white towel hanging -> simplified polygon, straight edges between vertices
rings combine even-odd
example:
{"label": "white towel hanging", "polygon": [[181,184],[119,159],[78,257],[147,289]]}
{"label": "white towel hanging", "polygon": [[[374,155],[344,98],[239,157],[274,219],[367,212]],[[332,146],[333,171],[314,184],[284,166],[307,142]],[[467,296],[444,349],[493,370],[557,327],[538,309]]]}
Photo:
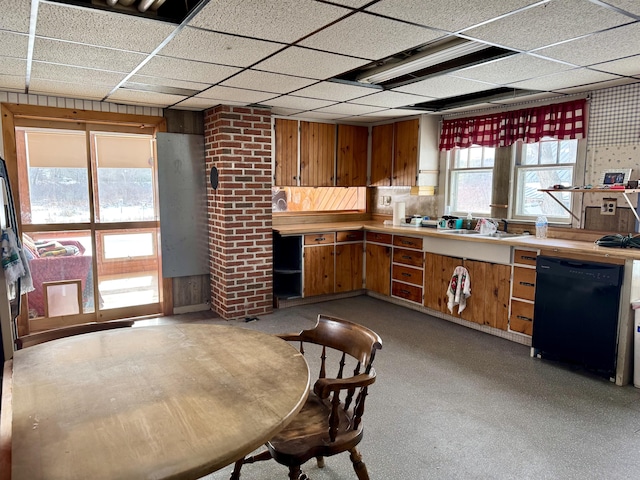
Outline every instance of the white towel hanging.
{"label": "white towel hanging", "polygon": [[448,301],[447,305],[450,312],[453,313],[453,307],[458,304],[458,313],[461,313],[466,307],[466,300],[471,294],[470,279],[468,270],[462,266],[457,266],[454,270],[451,279],[447,288],[447,293]]}

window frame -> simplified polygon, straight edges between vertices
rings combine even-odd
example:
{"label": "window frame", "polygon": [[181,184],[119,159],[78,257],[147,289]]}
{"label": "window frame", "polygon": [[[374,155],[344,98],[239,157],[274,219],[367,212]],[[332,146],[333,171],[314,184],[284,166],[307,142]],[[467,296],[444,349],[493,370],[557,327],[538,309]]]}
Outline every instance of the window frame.
{"label": "window frame", "polygon": [[[466,216],[469,212],[475,217],[486,217],[490,216],[491,207],[493,192],[491,192],[488,206],[489,212],[471,211],[472,212],[453,209],[452,200],[455,190],[453,180],[455,176],[455,172],[466,172],[470,173],[479,172],[485,172],[489,171],[491,174],[491,182],[493,186],[494,179],[495,159],[496,147],[488,147],[474,144],[466,148],[455,147],[447,152],[447,177],[446,186],[447,190],[445,196],[445,205],[451,207],[451,211],[443,213],[460,216],[462,215]],[[486,149],[493,149],[493,163],[489,168],[482,165],[479,167],[465,167],[461,168],[455,166],[456,161],[459,157],[459,153],[464,150],[468,151],[473,148],[477,148],[482,149],[482,164],[486,157],[484,153]]]}

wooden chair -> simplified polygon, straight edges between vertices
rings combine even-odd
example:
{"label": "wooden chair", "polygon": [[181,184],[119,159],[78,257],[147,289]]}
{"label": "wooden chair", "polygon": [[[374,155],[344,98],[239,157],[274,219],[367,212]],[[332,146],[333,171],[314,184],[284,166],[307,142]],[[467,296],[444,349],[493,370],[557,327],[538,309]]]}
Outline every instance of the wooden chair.
{"label": "wooden chair", "polygon": [[[348,451],[355,471],[359,480],[369,480],[368,472],[356,447],[364,436],[362,419],[369,385],[375,383],[376,375],[372,365],[376,351],[382,347],[381,339],[376,333],[360,325],[336,318],[319,315],[317,325],[312,329],[293,334],[278,335],[285,340],[300,342],[300,352],[305,355],[305,343],[309,351],[309,344],[319,345],[320,357],[319,378],[315,383],[303,408],[287,427],[266,444],[267,450],[255,456],[239,460],[235,465],[231,480],[239,480],[242,464],[274,458],[279,463],[289,467],[289,480],[308,480],[307,475],[301,472],[301,465],[316,456],[319,469],[324,467],[324,457]],[[327,376],[327,364],[336,359],[337,373],[333,378]],[[353,376],[344,377],[345,367],[349,362],[355,364]]]}
{"label": "wooden chair", "polygon": [[16,338],[15,343],[16,349],[20,349],[53,340],[87,333],[106,330],[133,326],[135,320],[125,319],[120,320],[116,320],[100,322],[93,322],[80,324],[57,328],[53,329],[26,335]]}

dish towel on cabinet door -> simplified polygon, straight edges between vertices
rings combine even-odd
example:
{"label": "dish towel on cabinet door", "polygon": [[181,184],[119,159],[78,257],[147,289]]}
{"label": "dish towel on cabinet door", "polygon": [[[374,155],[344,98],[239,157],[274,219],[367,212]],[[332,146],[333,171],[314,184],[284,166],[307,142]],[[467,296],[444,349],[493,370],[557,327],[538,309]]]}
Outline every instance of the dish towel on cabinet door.
{"label": "dish towel on cabinet door", "polygon": [[470,278],[467,269],[462,266],[459,266],[455,268],[447,289],[448,302],[447,305],[450,312],[453,313],[453,309],[455,305],[458,305],[458,313],[461,313],[466,307],[466,299],[471,295]]}

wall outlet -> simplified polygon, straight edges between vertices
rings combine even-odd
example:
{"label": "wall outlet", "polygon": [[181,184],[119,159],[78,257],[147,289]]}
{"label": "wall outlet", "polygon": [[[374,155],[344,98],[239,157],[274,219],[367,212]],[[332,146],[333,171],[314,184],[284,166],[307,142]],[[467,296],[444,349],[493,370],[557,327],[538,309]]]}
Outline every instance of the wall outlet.
{"label": "wall outlet", "polygon": [[603,198],[601,208],[601,215],[615,215],[616,213],[617,203],[617,199],[613,198]]}
{"label": "wall outlet", "polygon": [[379,199],[379,206],[390,206],[391,204],[391,196],[380,196]]}

